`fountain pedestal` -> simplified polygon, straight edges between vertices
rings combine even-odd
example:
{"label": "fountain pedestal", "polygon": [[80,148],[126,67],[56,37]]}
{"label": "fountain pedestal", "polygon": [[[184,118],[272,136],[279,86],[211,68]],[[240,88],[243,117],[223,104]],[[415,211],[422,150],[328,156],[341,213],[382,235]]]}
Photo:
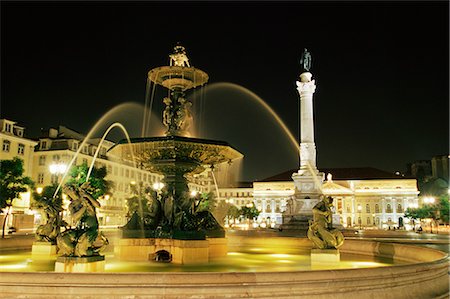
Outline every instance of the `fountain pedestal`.
{"label": "fountain pedestal", "polygon": [[32,247],[32,255],[36,255],[49,256],[56,255],[57,250],[57,246],[49,242],[39,241],[34,241]]}
{"label": "fountain pedestal", "polygon": [[227,242],[226,238],[211,238],[203,240],[185,240],[173,239],[151,238],[130,238],[128,239],[120,239],[118,246],[115,247],[115,256],[122,260],[133,261],[155,261],[159,251],[160,252],[165,251],[171,256],[171,262],[177,264],[193,264],[206,263],[212,258],[227,256]]}
{"label": "fountain pedestal", "polygon": [[105,268],[105,257],[100,255],[96,256],[84,257],[58,257],[55,264],[55,272],[72,272],[81,273],[100,272],[104,272]]}

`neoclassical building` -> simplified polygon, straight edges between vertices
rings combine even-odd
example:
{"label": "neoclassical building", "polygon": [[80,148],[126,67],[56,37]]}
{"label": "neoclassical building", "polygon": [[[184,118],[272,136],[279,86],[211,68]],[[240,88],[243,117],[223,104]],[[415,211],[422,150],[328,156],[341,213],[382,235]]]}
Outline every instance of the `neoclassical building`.
{"label": "neoclassical building", "polygon": [[[410,230],[409,220],[404,218],[404,212],[407,207],[418,207],[418,192],[416,179],[405,177],[369,167],[362,168],[350,168],[318,169],[328,177],[321,186],[323,194],[332,196],[334,200],[335,220],[345,227],[366,228],[387,228],[402,227]],[[297,170],[291,170],[266,179],[253,183],[252,198],[246,197],[245,203],[252,199],[260,214],[257,220],[260,223],[265,222],[266,224],[274,222],[278,225],[282,225],[282,215],[289,207],[288,203],[295,192],[294,182],[291,177]],[[240,207],[242,202],[237,201],[233,194],[240,194],[240,188],[222,188],[221,193],[221,200],[231,199]]]}

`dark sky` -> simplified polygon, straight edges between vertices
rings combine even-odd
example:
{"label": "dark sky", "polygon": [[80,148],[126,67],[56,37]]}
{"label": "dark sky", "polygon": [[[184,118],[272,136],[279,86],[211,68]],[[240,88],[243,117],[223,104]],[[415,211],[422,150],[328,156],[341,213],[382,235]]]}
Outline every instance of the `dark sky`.
{"label": "dark sky", "polygon": [[[300,73],[299,58],[304,47],[309,48],[313,58],[312,71],[318,87],[314,96],[316,142],[318,153],[318,166],[323,168],[371,166],[389,171],[405,170],[406,163],[448,153],[449,141],[449,1],[350,2],[126,2],[15,2],[1,1],[1,117],[15,120],[26,127],[30,138],[39,136],[39,129],[62,124],[84,133],[108,110],[121,103],[132,102],[144,104],[146,74],[152,68],[167,64],[167,57],[178,40],[186,47],[192,64],[208,73],[211,79],[203,97],[202,137],[226,140],[245,154],[243,179],[252,180],[264,178],[297,166],[296,154],[286,136],[269,115],[254,100],[232,88],[209,88],[220,82],[234,83],[249,89],[268,103],[285,122],[294,135],[298,136],[298,96],[295,83]],[[138,136],[143,112],[135,105],[111,116],[109,121],[122,121],[132,135]],[[155,116],[160,114],[162,91],[157,89],[155,100]]]}

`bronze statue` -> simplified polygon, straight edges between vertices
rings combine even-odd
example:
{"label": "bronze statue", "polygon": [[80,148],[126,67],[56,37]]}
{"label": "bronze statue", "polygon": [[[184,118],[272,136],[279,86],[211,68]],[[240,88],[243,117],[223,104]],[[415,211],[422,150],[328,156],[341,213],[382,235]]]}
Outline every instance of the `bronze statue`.
{"label": "bronze statue", "polygon": [[71,216],[72,221],[76,226],[67,230],[60,234],[57,239],[58,253],[64,256],[91,256],[96,255],[109,243],[106,237],[98,232],[99,225],[96,214],[96,208],[100,208],[100,204],[88,191],[90,186],[88,182],[86,182],[79,187],[63,186],[63,192],[67,194],[71,202],[68,208]]}
{"label": "bronze statue", "polygon": [[57,237],[60,233],[60,228],[65,226],[68,224],[62,220],[61,213],[63,210],[62,205],[62,201],[60,197],[45,197],[47,196],[38,197],[38,196],[33,199],[32,208],[39,210],[41,213],[42,218],[45,223],[38,226],[36,230],[36,237],[37,241],[49,242],[52,244],[56,244]]}
{"label": "bronze statue", "polygon": [[305,47],[301,57],[300,62],[300,63],[302,67],[302,71],[305,72],[309,72],[311,68],[312,58],[310,53]]}
{"label": "bronze statue", "polygon": [[336,249],[343,245],[344,239],[342,233],[338,230],[332,227],[332,213],[331,208],[333,204],[333,198],[330,196],[322,196],[320,201],[313,207],[313,221],[310,221],[309,228],[307,234],[308,238],[312,241],[317,248],[322,249]]}

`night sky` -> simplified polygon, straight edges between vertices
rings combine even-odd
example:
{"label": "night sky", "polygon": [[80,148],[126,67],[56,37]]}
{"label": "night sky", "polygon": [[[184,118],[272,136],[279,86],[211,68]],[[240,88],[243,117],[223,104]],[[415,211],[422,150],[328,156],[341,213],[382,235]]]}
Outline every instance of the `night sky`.
{"label": "night sky", "polygon": [[[431,2],[295,2],[65,2],[13,2],[1,1],[1,117],[17,121],[27,128],[27,137],[38,137],[41,128],[64,125],[84,133],[108,110],[122,103],[134,102],[108,118],[103,127],[120,120],[134,137],[139,137],[143,105],[145,101],[146,74],[152,68],[168,64],[168,55],[178,41],[185,46],[192,65],[209,73],[210,81],[204,91],[191,95],[196,111],[200,113],[196,120],[202,126],[200,137],[227,141],[245,155],[242,180],[262,179],[298,166],[298,158],[293,146],[273,118],[255,101],[226,82],[239,85],[254,92],[272,107],[294,134],[298,136],[298,95],[295,82],[300,74],[299,60],[304,47],[312,53],[312,71],[317,87],[314,98],[316,143],[319,168],[372,166],[387,171],[405,171],[406,163],[449,153],[449,1]],[[156,89],[154,115],[160,117],[164,90]],[[152,134],[157,134],[157,117],[153,117]],[[118,140],[120,134],[110,136]]]}

